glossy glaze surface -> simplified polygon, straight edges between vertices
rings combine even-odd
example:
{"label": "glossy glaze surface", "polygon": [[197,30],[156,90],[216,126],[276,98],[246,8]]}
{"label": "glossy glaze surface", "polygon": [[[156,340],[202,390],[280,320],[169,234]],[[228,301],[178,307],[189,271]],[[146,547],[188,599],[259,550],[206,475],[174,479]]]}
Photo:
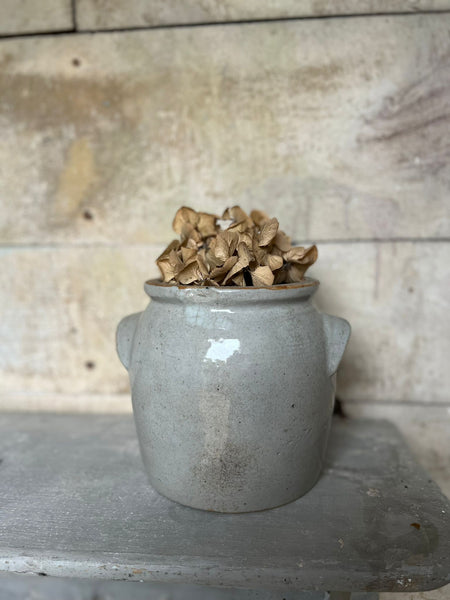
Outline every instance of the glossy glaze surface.
{"label": "glossy glaze surface", "polygon": [[319,313],[310,301],[318,285],[317,281],[306,279],[304,283],[258,289],[244,288],[181,288],[148,282],[145,287],[152,301],[144,312],[124,319],[118,328],[118,351],[122,361],[129,370],[135,419],[142,454],[152,485],[169,498],[193,507],[224,512],[243,512],[274,507],[298,498],[312,487],[321,472],[331,419],[334,390],[334,375],[351,331],[347,321]]}

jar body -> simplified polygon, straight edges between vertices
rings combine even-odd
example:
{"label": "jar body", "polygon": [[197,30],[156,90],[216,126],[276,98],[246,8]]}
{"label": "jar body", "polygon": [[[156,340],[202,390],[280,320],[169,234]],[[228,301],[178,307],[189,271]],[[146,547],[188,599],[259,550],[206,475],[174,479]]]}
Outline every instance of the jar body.
{"label": "jar body", "polygon": [[134,415],[142,456],[152,485],[163,495],[188,506],[222,512],[242,512],[266,509],[287,503],[306,493],[319,477],[323,464],[333,409],[334,379],[330,374],[326,332],[321,314],[311,304],[311,294],[285,296],[256,294],[257,290],[241,290],[249,295],[243,298],[207,289],[204,296],[184,290],[174,290],[173,296],[155,297],[139,318],[132,342],[129,367]]}

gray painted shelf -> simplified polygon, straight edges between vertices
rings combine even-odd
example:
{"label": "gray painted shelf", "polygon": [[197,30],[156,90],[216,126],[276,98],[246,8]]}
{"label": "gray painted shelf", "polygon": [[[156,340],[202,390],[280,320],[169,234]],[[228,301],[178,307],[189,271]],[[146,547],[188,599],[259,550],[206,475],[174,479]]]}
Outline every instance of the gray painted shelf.
{"label": "gray painted shelf", "polygon": [[141,463],[132,417],[124,416],[1,414],[0,425],[0,571],[71,577],[211,585],[273,590],[410,591],[438,588],[450,580],[450,503],[413,458],[396,428],[383,421],[336,420],[333,426],[327,462],[321,480],[306,496],[291,504],[269,511],[236,515],[203,512],[178,505],[159,495],[148,484]]}

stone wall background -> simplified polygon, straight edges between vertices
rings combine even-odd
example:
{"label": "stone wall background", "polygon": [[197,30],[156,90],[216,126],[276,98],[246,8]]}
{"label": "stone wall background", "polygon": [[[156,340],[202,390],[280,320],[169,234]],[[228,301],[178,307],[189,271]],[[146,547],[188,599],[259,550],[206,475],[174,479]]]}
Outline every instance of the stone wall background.
{"label": "stone wall background", "polygon": [[115,354],[114,333],[118,319],[147,305],[142,281],[157,274],[153,260],[172,237],[171,218],[181,203],[216,213],[235,203],[246,209],[260,207],[279,218],[282,227],[300,243],[317,242],[321,258],[311,273],[322,281],[316,304],[322,309],[348,318],[354,331],[339,374],[338,393],[348,416],[384,417],[397,423],[420,460],[450,495],[449,303],[450,85],[450,0],[290,0],[272,1],[204,0],[41,0],[2,0],[0,14],[0,410],[130,411],[128,379]]}

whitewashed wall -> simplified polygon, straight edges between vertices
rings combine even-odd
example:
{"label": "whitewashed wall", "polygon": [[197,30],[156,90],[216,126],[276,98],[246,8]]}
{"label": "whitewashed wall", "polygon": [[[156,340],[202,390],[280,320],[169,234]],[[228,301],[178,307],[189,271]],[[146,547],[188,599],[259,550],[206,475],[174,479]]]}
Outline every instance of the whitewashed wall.
{"label": "whitewashed wall", "polygon": [[[128,379],[114,352],[114,330],[119,318],[146,306],[142,282],[157,273],[153,260],[172,237],[171,218],[181,203],[216,213],[237,202],[247,210],[258,206],[279,217],[282,227],[299,242],[318,242],[320,257],[312,272],[323,282],[316,301],[321,309],[349,318],[354,332],[339,375],[338,393],[349,416],[389,417],[402,429],[416,454],[450,495],[449,307],[450,173],[450,0],[246,2],[131,0],[125,4],[116,0],[79,0],[73,4],[60,0],[26,4],[21,13],[7,0],[0,9],[0,90],[0,410],[130,411]],[[216,23],[176,27],[181,24]]]}

